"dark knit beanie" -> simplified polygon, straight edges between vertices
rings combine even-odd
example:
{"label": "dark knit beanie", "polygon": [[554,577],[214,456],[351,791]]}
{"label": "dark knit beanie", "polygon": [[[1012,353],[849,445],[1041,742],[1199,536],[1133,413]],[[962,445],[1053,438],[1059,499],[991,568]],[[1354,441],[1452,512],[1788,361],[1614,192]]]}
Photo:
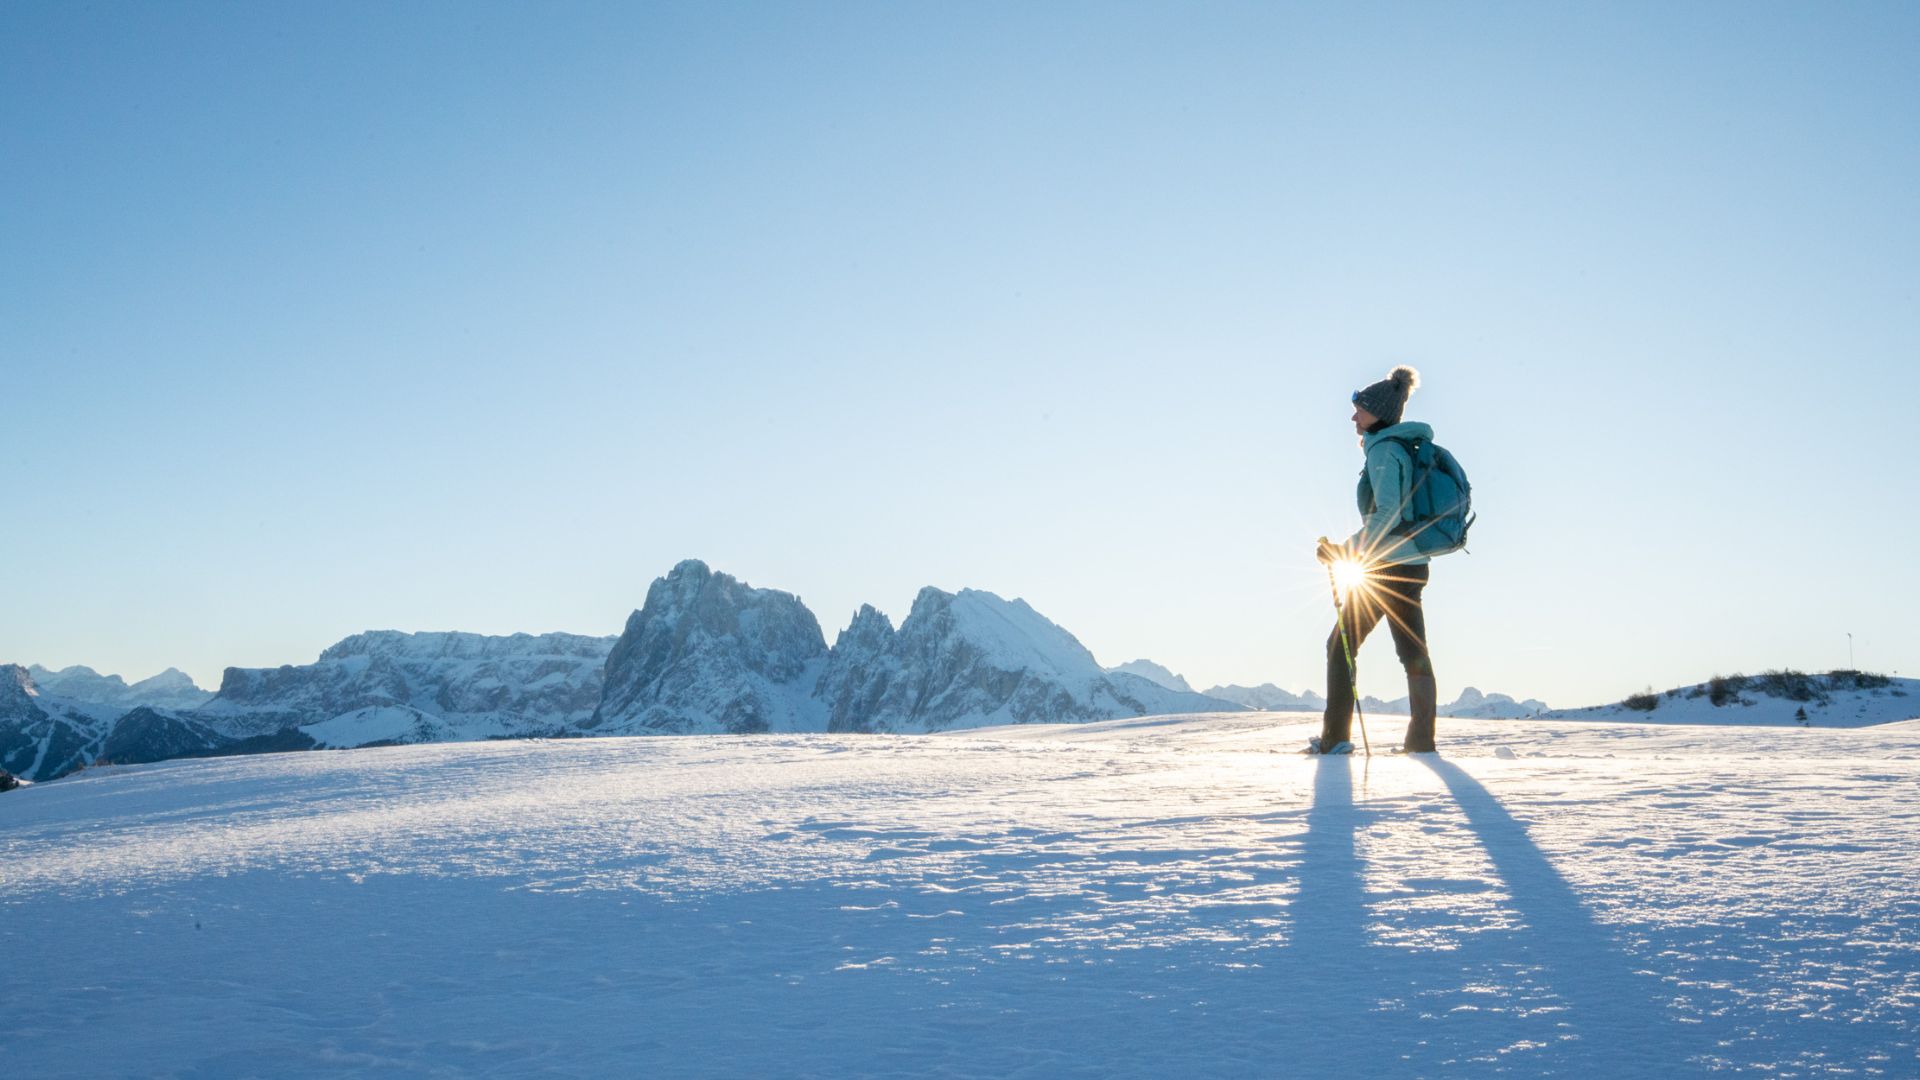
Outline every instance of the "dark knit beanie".
{"label": "dark knit beanie", "polygon": [[1378,418],[1383,427],[1401,423],[1405,402],[1420,382],[1418,372],[1410,366],[1402,365],[1394,368],[1386,379],[1372,384],[1352,394],[1353,403]]}

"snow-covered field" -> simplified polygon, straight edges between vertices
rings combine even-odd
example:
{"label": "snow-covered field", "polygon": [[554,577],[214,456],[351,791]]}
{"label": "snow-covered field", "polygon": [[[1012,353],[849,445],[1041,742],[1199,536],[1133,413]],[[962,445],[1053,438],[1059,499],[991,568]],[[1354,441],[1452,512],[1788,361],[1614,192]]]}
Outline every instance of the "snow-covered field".
{"label": "snow-covered field", "polygon": [[1920,721],[1849,730],[1664,726],[1524,720],[1442,721],[1442,757],[1299,758],[1308,717],[1243,713],[917,736],[684,737],[432,745],[203,760],[98,770],[0,796],[0,1055],[10,1076],[383,1076],[936,1077],[1920,1075]]}

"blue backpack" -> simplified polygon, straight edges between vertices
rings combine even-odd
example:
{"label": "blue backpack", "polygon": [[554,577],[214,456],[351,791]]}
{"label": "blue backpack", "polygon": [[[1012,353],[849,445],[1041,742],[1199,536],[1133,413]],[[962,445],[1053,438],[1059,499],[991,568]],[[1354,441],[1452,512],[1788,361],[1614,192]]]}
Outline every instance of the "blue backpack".
{"label": "blue backpack", "polygon": [[[1471,491],[1466,472],[1450,452],[1426,439],[1393,437],[1406,450],[1412,463],[1408,514],[1390,535],[1406,537],[1423,556],[1435,557],[1466,548],[1469,528],[1477,517],[1471,511]],[[1365,516],[1373,513],[1375,500],[1371,480],[1363,466],[1357,494],[1360,512]]]}

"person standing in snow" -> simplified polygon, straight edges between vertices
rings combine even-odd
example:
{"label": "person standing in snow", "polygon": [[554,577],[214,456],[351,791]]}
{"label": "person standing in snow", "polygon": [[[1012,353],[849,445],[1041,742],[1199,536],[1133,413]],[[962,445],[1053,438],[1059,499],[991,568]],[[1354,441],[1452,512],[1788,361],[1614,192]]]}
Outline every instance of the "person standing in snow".
{"label": "person standing in snow", "polygon": [[1337,624],[1327,643],[1327,703],[1321,735],[1309,741],[1310,753],[1351,753],[1350,728],[1355,702],[1355,669],[1349,666],[1349,644],[1356,662],[1361,643],[1383,618],[1387,620],[1398,656],[1407,674],[1411,717],[1402,749],[1412,753],[1435,750],[1436,683],[1428,649],[1422,595],[1430,576],[1429,560],[1399,528],[1412,517],[1410,487],[1414,467],[1405,440],[1433,440],[1430,425],[1402,420],[1407,399],[1420,382],[1417,370],[1405,365],[1393,368],[1388,377],[1352,394],[1353,420],[1366,458],[1357,493],[1363,525],[1349,539],[1336,545],[1322,536],[1315,556],[1323,563],[1350,562],[1364,569],[1364,580],[1347,590],[1341,610],[1347,642]]}

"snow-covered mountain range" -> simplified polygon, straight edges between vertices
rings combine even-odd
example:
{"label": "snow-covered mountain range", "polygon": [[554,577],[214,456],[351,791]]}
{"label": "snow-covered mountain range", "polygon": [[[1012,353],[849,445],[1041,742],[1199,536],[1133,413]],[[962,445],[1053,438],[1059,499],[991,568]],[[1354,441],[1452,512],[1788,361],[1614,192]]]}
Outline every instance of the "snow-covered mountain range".
{"label": "snow-covered mountain range", "polygon": [[1213,687],[1204,692],[1208,696],[1237,703],[1249,709],[1264,711],[1317,711],[1325,709],[1325,699],[1310,689],[1297,695],[1270,683],[1254,687],[1235,685],[1222,685]]}
{"label": "snow-covered mountain range", "polygon": [[227,668],[218,694],[194,713],[225,735],[242,738],[347,718],[343,726],[379,728],[390,739],[423,720],[446,737],[467,739],[561,733],[590,717],[600,700],[602,671],[616,639],[564,633],[493,636],[456,632],[405,633],[387,630],[353,635],[324,650],[314,664],[268,668]]}
{"label": "snow-covered mountain range", "polygon": [[[655,581],[619,637],[378,631],[355,634],[326,649],[312,664],[226,669],[219,691],[211,695],[175,669],[133,684],[85,668],[0,665],[0,767],[31,781],[54,778],[94,762],[136,763],[185,756],[542,736],[820,732],[926,733],[991,725],[1081,722],[1177,713],[1320,712],[1326,704],[1318,692],[1226,685],[1195,694],[1185,678],[1148,659],[1104,669],[1075,637],[1024,602],[977,590],[922,589],[899,628],[872,606],[862,606],[829,649],[815,615],[793,594],[752,586],[689,559]],[[1797,723],[1812,726],[1857,726],[1920,715],[1920,683],[1852,673],[1812,676],[1780,672],[1715,680],[1590,709],[1549,712],[1544,702],[1467,689],[1438,712],[1446,717],[1620,719],[1681,723]],[[1405,714],[1407,699],[1361,701],[1374,714]]]}
{"label": "snow-covered mountain range", "polygon": [[[1455,701],[1438,707],[1438,715],[1447,717],[1492,718],[1522,718],[1540,715],[1548,710],[1547,703],[1534,699],[1519,701],[1503,693],[1485,693],[1470,685],[1464,689]],[[1327,703],[1320,694],[1311,690],[1296,695],[1270,683],[1255,687],[1231,685],[1213,687],[1205,692],[1207,696],[1231,701],[1253,709],[1265,711],[1323,711]],[[1390,701],[1367,695],[1360,702],[1363,711],[1405,715],[1410,704],[1405,696]]]}
{"label": "snow-covered mountain range", "polygon": [[264,669],[228,668],[216,695],[165,675],[128,686],[117,676],[102,677],[84,667],[55,672],[43,687],[31,668],[0,666],[0,767],[31,780],[51,779],[93,762],[140,763],[185,756],[575,733],[600,701],[602,668],[615,639],[566,634],[487,636],[467,633],[375,631],[352,636],[326,649],[313,664]]}
{"label": "snow-covered mountain range", "polygon": [[1189,693],[1195,692],[1186,679],[1154,661],[1142,658],[1106,669],[1109,673],[1129,674],[1145,678],[1163,687],[1180,692]]}
{"label": "snow-covered mountain range", "polygon": [[829,731],[921,732],[1012,723],[1059,723],[1157,714],[1233,711],[1233,704],[1168,687],[1125,670],[1106,671],[1072,634],[1043,617],[1024,601],[968,588],[952,594],[931,587],[921,590],[897,631],[879,611],[864,606],[835,644],[819,698],[830,706]]}
{"label": "snow-covered mountain range", "polygon": [[141,706],[169,709],[190,709],[203,704],[214,696],[213,692],[201,688],[185,673],[170,667],[161,673],[130,685],[119,675],[102,675],[90,667],[77,665],[53,671],[34,663],[27,670],[37,688],[44,694],[63,699],[130,709]]}
{"label": "snow-covered mountain range", "polygon": [[[0,765],[32,781],[54,777],[95,761],[134,763],[183,756],[540,736],[841,731],[926,732],[992,724],[1077,722],[1154,714],[1235,711],[1231,702],[1161,686],[1129,671],[1106,672],[1074,637],[1023,602],[976,590],[922,590],[898,631],[877,609],[863,607],[830,650],[814,615],[793,594],[751,586],[689,559],[656,580],[618,638],[562,634],[489,636],[455,632],[369,631],[329,646],[312,664],[226,669],[218,694],[208,694],[174,671],[133,685],[86,669],[0,668]],[[38,684],[39,672],[68,696]]]}
{"label": "snow-covered mountain range", "polygon": [[689,559],[655,582],[607,661],[605,698],[584,729],[594,734],[790,732],[794,731],[925,732],[1002,723],[1053,723],[1165,713],[1231,710],[1231,704],[1164,689],[1135,675],[1106,673],[1074,637],[1018,599],[1009,601],[984,591],[923,589],[898,630],[872,606],[863,606],[829,650],[814,615],[792,594],[748,585]]}

